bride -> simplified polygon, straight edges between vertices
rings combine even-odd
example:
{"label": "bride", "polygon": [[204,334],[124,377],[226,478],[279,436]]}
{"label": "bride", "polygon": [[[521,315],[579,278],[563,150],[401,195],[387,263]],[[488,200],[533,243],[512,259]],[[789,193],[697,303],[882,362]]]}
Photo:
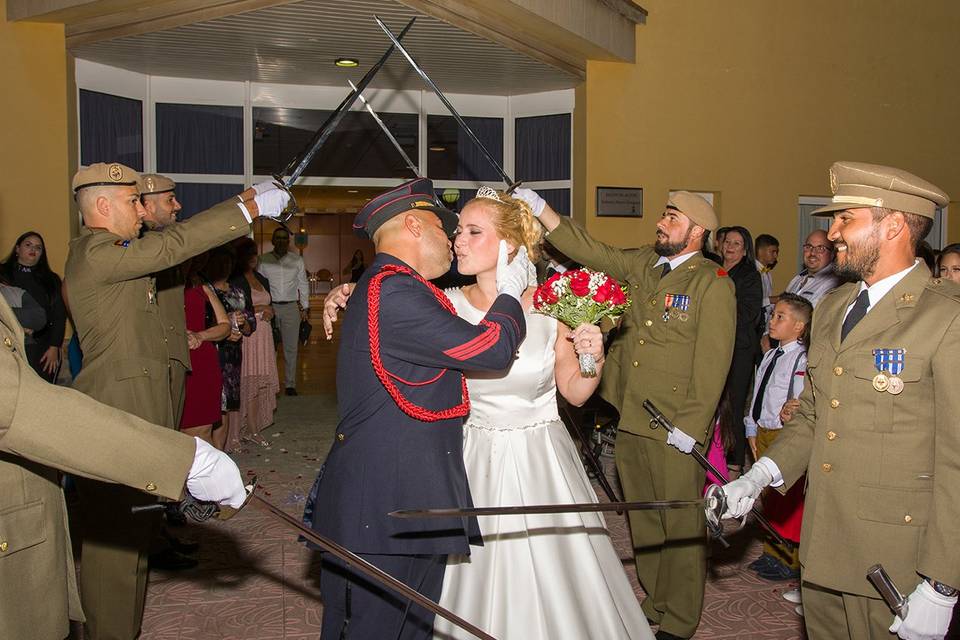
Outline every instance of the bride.
{"label": "bride", "polygon": [[[541,515],[487,516],[478,518],[484,545],[472,548],[469,556],[450,556],[445,574],[440,604],[497,638],[587,640],[654,639],[651,631],[609,537],[602,516],[595,512]],[[596,356],[598,373],[603,367],[602,337],[596,325],[582,325],[573,331],[551,318],[531,312],[533,287],[529,287],[522,300],[526,313],[527,335],[510,370],[497,373],[467,373],[471,409],[464,426],[463,455],[473,501],[477,506],[508,506],[598,501],[572,440],[559,417],[556,400],[557,390],[571,404],[582,405],[598,386],[599,379],[580,376],[578,353],[590,353]],[[535,261],[543,230],[524,201],[484,188],[461,211],[454,247],[460,273],[476,276],[477,284],[445,291],[461,317],[478,323],[496,298],[495,272],[500,241],[506,241],[512,255],[523,245]],[[334,290],[324,302],[324,327],[329,340],[338,309],[345,306],[350,286]],[[470,636],[438,616],[434,628],[435,640],[467,640]]]}
{"label": "bride", "polygon": [[[573,513],[544,515],[488,516],[478,518],[484,546],[473,548],[470,556],[450,556],[439,603],[496,637],[528,640],[653,638],[599,513]],[[557,412],[556,391],[572,404],[581,406],[596,389],[599,378],[584,378],[579,372],[578,353],[592,353],[602,369],[602,335],[596,325],[582,325],[572,332],[553,318],[531,313],[533,286],[522,297],[527,316],[527,336],[511,369],[495,374],[467,374],[472,409],[464,425],[463,453],[474,504],[483,506],[591,502],[598,501],[573,442]],[[525,202],[485,188],[462,209],[454,246],[459,273],[476,276],[477,284],[445,291],[461,317],[478,323],[496,298],[496,266],[499,242],[505,240],[512,255],[521,245],[536,259],[543,230]],[[470,637],[443,619],[436,618],[434,638],[446,640]]]}

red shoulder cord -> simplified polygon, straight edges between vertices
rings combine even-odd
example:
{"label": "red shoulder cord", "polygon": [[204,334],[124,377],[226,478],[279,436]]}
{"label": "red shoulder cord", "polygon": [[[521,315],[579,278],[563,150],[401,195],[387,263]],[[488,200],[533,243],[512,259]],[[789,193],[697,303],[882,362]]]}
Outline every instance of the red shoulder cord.
{"label": "red shoulder cord", "polygon": [[[462,403],[450,408],[437,411],[430,410],[415,404],[403,396],[391,379],[399,377],[387,371],[383,365],[380,353],[380,338],[379,315],[382,281],[387,277],[398,274],[409,275],[427,286],[439,303],[452,314],[457,315],[453,305],[441,290],[407,267],[387,264],[381,271],[371,278],[368,293],[368,325],[371,359],[374,371],[377,377],[399,408],[408,415],[420,421],[431,422],[467,416],[470,407],[466,379],[461,372]],[[434,379],[419,383],[406,383],[421,386],[435,382],[449,370],[444,368]]]}

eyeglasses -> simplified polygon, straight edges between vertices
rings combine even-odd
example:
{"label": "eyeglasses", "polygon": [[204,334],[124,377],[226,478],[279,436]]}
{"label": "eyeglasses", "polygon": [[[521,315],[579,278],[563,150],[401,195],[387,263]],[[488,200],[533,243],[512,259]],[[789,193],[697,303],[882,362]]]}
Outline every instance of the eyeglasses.
{"label": "eyeglasses", "polygon": [[809,252],[819,254],[827,253],[831,251],[830,247],[822,245],[817,245],[805,244],[801,246],[805,252]]}

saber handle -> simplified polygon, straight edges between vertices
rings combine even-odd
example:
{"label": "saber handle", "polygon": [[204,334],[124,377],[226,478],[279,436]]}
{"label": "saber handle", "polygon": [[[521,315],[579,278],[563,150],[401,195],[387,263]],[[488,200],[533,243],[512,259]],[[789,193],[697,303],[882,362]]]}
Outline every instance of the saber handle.
{"label": "saber handle", "polygon": [[518,184],[507,174],[474,133],[436,84],[434,83],[392,32],[378,16],[374,16],[377,23],[394,45],[408,61],[411,66],[441,101],[451,114],[459,125],[488,161],[502,177],[505,183],[509,185],[508,192],[512,192]]}
{"label": "saber handle", "polygon": [[263,509],[310,541],[366,575],[390,590],[446,619],[458,627],[483,640],[497,640],[493,637],[379,568],[335,542],[313,531],[285,512],[256,494],[251,494],[253,501]]}
{"label": "saber handle", "polygon": [[[759,510],[756,506],[751,509],[751,513],[761,527],[773,538],[775,542],[789,549],[794,549],[797,545],[783,537],[771,524]],[[653,416],[650,422],[652,429],[661,426],[670,433],[675,427],[649,399],[645,399],[642,406]],[[713,464],[708,461],[704,454],[694,447],[691,452],[691,456],[707,471],[711,472],[719,479],[725,477]]]}
{"label": "saber handle", "polygon": [[907,617],[908,609],[907,598],[901,593],[885,570],[881,564],[876,564],[869,569],[866,575],[867,579],[872,583],[890,609],[903,620]]}

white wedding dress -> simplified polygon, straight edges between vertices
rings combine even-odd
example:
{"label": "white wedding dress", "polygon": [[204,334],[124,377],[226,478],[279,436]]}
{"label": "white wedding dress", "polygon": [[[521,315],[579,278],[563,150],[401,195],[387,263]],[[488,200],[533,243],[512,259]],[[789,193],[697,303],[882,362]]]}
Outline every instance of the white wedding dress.
{"label": "white wedding dress", "polygon": [[[439,603],[500,640],[653,639],[653,635],[612,544],[600,513],[572,513],[540,515],[488,516],[478,518],[485,546],[472,548],[470,556],[450,556]],[[473,501],[478,506],[504,506],[598,501],[571,438],[558,415],[554,372],[557,320],[531,312],[526,316],[527,334],[509,373],[468,374],[471,410],[464,427],[463,453]],[[460,316],[476,324],[485,314],[471,306],[460,289],[446,291]],[[437,616],[434,629],[435,639],[467,639],[473,637]]]}

